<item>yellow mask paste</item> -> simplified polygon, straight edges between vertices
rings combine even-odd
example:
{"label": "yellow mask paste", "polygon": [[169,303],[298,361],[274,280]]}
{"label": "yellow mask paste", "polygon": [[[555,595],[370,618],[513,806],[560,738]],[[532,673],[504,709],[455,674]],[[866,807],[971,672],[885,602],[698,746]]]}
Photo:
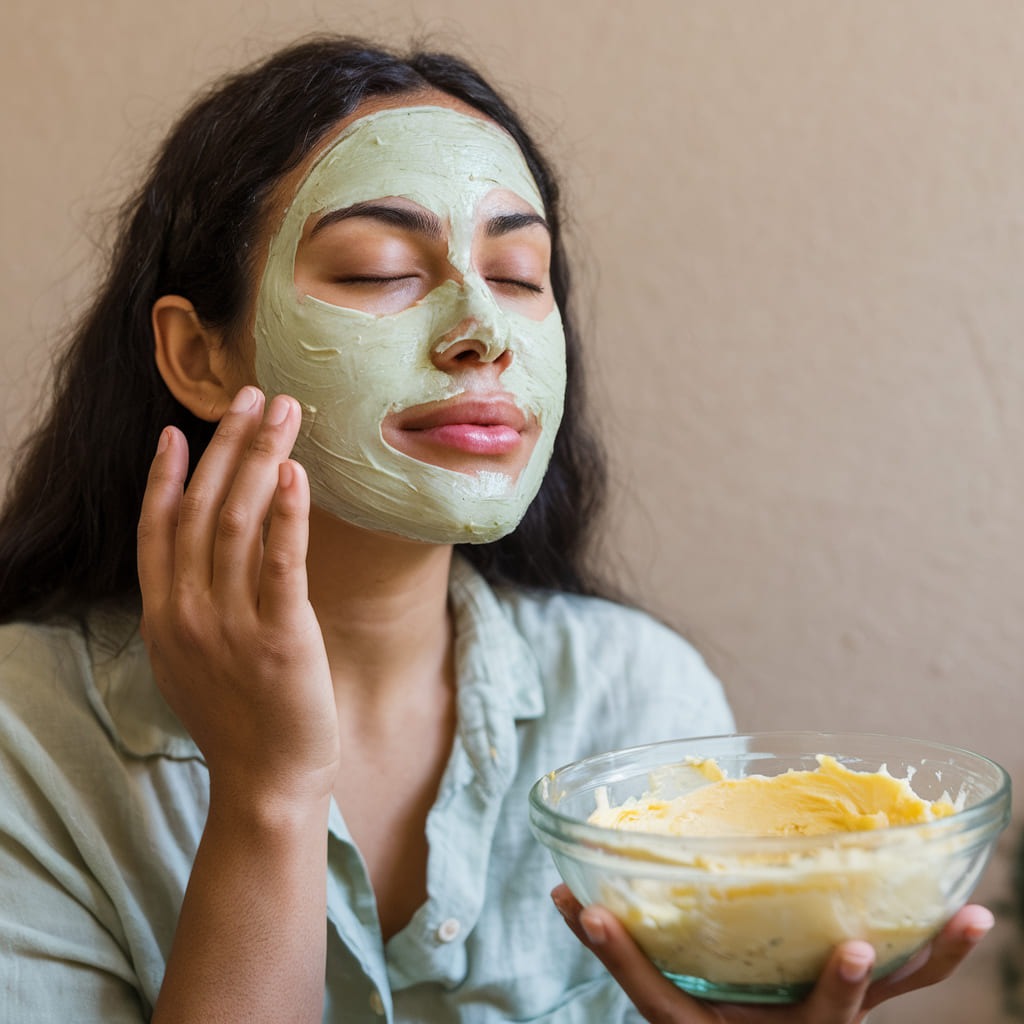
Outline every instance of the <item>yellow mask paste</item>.
{"label": "yellow mask paste", "polygon": [[[489,542],[513,531],[541,486],[561,418],[565,385],[565,341],[558,309],[539,322],[500,306],[471,261],[475,214],[481,200],[496,189],[510,190],[543,216],[543,203],[520,150],[510,136],[491,123],[444,108],[426,106],[384,110],[351,123],[315,164],[297,192],[271,245],[257,301],[255,325],[256,377],[267,394],[288,393],[302,404],[303,422],[293,455],[308,471],[314,503],[328,512],[357,525],[434,543]],[[448,260],[462,281],[449,280],[402,312],[380,315],[339,307],[299,292],[294,282],[295,255],[309,216],[384,197],[404,197],[432,212],[448,227]],[[484,360],[511,352],[512,363],[501,375],[501,385],[523,412],[536,418],[542,429],[528,463],[516,479],[495,472],[463,473],[427,464],[394,449],[382,439],[381,423],[389,413],[454,397],[465,389],[433,363],[431,355],[458,341],[451,333],[466,321],[474,323],[471,336],[485,345]]]}
{"label": "yellow mask paste", "polygon": [[714,762],[704,761],[694,766],[709,782],[669,801],[650,795],[613,808],[602,798],[589,822],[618,829],[674,835],[701,836],[812,836],[838,832],[854,832],[929,821],[952,814],[955,808],[947,801],[928,802],[918,797],[905,779],[897,779],[884,770],[872,773],[851,771],[830,756],[820,756],[818,770],[794,770],[772,777],[757,775],[727,780]]}
{"label": "yellow mask paste", "polygon": [[[589,823],[636,833],[636,849],[619,852],[636,857],[636,871],[602,881],[599,901],[615,912],[650,958],[665,970],[725,985],[809,986],[818,976],[832,947],[846,938],[860,938],[875,946],[879,973],[896,967],[935,934],[951,913],[942,883],[949,849],[919,833],[883,832],[890,827],[930,822],[956,812],[949,800],[930,802],[915,795],[908,781],[885,772],[856,772],[823,755],[816,770],[727,780],[714,761],[696,761],[665,772],[665,781],[678,796],[659,797],[660,781],[654,778],[653,793],[611,807],[601,790]],[[644,848],[644,833],[696,838],[692,847],[681,841],[678,863],[668,868]],[[841,833],[864,835],[864,842],[836,844],[806,838]],[[736,837],[740,846],[705,846],[709,837]],[[768,837],[763,847],[750,839],[756,836]]]}

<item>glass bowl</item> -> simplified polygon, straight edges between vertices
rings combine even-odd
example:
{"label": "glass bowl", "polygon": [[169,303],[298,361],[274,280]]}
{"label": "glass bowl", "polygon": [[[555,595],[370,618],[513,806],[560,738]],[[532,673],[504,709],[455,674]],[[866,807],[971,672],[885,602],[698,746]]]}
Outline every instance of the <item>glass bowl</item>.
{"label": "glass bowl", "polygon": [[[529,795],[531,829],[550,851],[563,879],[581,904],[601,903],[615,914],[654,963],[680,988],[700,998],[752,1003],[796,1002],[810,990],[835,944],[847,939],[866,939],[876,950],[875,978],[890,973],[926,944],[968,899],[1010,814],[1010,779],[1001,767],[977,753],[929,742],[874,734],[775,732],[676,740],[605,753],[554,770],[536,782]],[[913,791],[925,801],[952,800],[957,812],[929,822],[815,836],[679,836],[619,830],[586,822],[601,800],[615,806],[653,791],[667,800],[706,782],[693,765],[712,758],[729,778],[817,769],[819,755],[828,755],[857,773],[886,770],[896,779],[909,779]]]}

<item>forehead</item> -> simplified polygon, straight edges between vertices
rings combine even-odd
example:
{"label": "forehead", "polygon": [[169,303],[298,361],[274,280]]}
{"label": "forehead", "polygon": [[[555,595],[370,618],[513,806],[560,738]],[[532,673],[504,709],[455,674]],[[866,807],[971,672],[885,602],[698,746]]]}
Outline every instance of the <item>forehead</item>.
{"label": "forehead", "polygon": [[543,201],[516,141],[492,122],[442,106],[412,106],[375,111],[348,124],[315,161],[295,193],[287,217],[303,219],[313,213],[383,197],[404,197],[446,217],[472,211],[483,197],[496,189],[510,190],[523,199],[543,217]]}

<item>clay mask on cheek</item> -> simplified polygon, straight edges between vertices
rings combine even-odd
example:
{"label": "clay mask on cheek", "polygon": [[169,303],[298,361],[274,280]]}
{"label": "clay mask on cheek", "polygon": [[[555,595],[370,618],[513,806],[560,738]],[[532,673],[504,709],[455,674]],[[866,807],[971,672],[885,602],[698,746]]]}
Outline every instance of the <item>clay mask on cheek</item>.
{"label": "clay mask on cheek", "polygon": [[[565,338],[557,308],[539,322],[501,307],[471,263],[475,212],[482,198],[496,189],[512,191],[543,216],[543,206],[535,184],[515,141],[490,123],[443,108],[413,107],[381,111],[354,122],[320,158],[298,190],[271,245],[257,301],[255,328],[256,377],[266,394],[289,393],[303,405],[303,423],[293,455],[307,469],[316,505],[356,525],[434,543],[490,542],[514,530],[537,492],[549,461],[562,412],[565,383]],[[295,255],[309,216],[384,197],[405,197],[435,214],[449,229],[449,261],[463,281],[449,280],[401,313],[379,315],[338,307],[298,292],[294,282]],[[435,366],[431,355],[444,350],[441,339],[469,320],[476,325],[469,335],[485,346],[484,360],[509,352],[512,361],[500,376],[501,386],[525,414],[535,417],[541,429],[529,461],[515,480],[500,472],[462,473],[421,462],[389,446],[381,436],[381,423],[389,413],[451,398],[465,390],[454,377]]]}

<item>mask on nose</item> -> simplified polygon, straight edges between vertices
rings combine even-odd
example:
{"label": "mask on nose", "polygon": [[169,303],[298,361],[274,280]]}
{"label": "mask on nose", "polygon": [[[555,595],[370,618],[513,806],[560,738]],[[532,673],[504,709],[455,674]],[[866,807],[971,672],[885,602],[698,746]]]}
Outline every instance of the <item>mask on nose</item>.
{"label": "mask on nose", "polygon": [[[301,403],[304,420],[292,455],[307,468],[314,503],[329,513],[362,527],[435,543],[481,543],[496,540],[515,529],[541,485],[561,418],[565,385],[565,340],[558,309],[539,322],[500,304],[472,265],[474,218],[480,200],[496,189],[510,190],[543,216],[543,205],[529,169],[513,139],[488,122],[444,108],[414,107],[381,111],[354,122],[318,160],[298,190],[270,247],[257,302],[255,325],[255,364],[258,383],[268,394],[289,393]],[[382,315],[336,306],[298,291],[294,282],[296,252],[309,216],[384,197],[405,197],[435,214],[449,228],[448,259],[457,274],[404,311]],[[460,472],[422,462],[386,444],[380,428],[388,414],[456,397],[465,390],[462,377],[443,370],[445,351],[471,342],[476,358],[490,363],[509,355],[499,386],[541,428],[528,462],[515,478],[497,471]]]}

